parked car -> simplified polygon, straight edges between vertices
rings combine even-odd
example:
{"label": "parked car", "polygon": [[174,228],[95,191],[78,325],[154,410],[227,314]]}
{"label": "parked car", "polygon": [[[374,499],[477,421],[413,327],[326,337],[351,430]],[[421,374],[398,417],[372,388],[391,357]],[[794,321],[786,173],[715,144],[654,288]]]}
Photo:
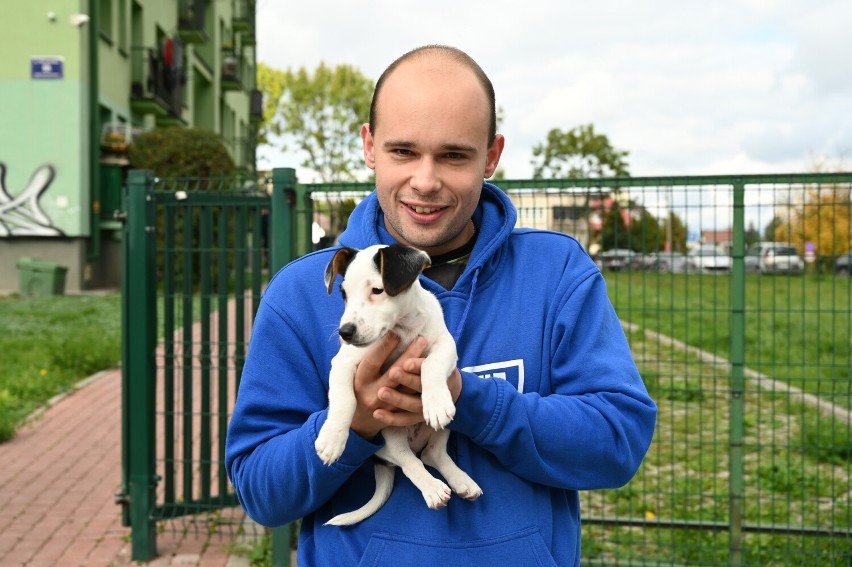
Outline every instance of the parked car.
{"label": "parked car", "polygon": [[848,276],[852,275],[852,251],[845,254],[842,254],[835,259],[833,271],[836,275]]}
{"label": "parked car", "polygon": [[658,252],[653,255],[653,269],[660,272],[675,273],[682,273],[687,271],[687,258],[684,254],[676,252]]}
{"label": "parked car", "polygon": [[596,262],[598,266],[601,270],[619,271],[628,269],[631,261],[636,254],[633,250],[619,248],[607,250],[600,253]]}
{"label": "parked car", "polygon": [[687,254],[687,270],[690,272],[716,274],[726,274],[730,273],[731,267],[731,258],[722,247],[715,245],[705,244],[691,250]]}
{"label": "parked car", "polygon": [[794,274],[801,274],[804,270],[804,262],[793,245],[789,243],[777,242],[760,242],[752,245],[746,252],[744,260],[745,271],[763,274],[777,274],[781,273]]}

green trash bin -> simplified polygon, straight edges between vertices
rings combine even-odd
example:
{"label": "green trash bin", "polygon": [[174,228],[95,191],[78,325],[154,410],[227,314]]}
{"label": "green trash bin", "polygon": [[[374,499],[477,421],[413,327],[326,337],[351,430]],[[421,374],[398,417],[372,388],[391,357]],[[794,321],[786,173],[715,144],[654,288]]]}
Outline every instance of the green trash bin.
{"label": "green trash bin", "polygon": [[27,257],[21,257],[16,264],[19,271],[20,294],[27,296],[40,296],[63,295],[64,291],[67,268],[49,261],[35,259]]}

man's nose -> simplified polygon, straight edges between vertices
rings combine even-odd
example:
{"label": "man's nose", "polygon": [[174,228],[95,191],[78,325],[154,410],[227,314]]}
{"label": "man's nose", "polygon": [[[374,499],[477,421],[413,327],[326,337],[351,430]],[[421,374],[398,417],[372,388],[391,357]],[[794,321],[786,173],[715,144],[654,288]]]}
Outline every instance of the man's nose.
{"label": "man's nose", "polygon": [[440,190],[442,185],[440,180],[439,173],[433,158],[425,156],[420,159],[411,179],[411,187],[420,193],[425,193],[434,192]]}

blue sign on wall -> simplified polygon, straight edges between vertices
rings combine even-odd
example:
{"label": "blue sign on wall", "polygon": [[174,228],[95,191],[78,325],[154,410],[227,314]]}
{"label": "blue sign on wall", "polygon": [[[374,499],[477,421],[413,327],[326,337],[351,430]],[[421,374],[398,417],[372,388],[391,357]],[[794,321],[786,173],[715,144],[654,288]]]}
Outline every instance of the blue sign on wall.
{"label": "blue sign on wall", "polygon": [[63,71],[64,61],[62,57],[31,57],[31,79],[63,79]]}

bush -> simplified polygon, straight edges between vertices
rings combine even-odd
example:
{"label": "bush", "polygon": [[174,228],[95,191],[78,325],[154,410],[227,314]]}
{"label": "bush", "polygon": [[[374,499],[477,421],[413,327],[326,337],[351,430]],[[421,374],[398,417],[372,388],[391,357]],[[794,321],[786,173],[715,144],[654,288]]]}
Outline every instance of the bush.
{"label": "bush", "polygon": [[212,177],[233,175],[235,167],[233,161],[219,136],[211,131],[194,128],[169,127],[171,128],[159,128],[146,132],[135,138],[129,152],[130,161],[133,168],[152,170],[158,177]]}

